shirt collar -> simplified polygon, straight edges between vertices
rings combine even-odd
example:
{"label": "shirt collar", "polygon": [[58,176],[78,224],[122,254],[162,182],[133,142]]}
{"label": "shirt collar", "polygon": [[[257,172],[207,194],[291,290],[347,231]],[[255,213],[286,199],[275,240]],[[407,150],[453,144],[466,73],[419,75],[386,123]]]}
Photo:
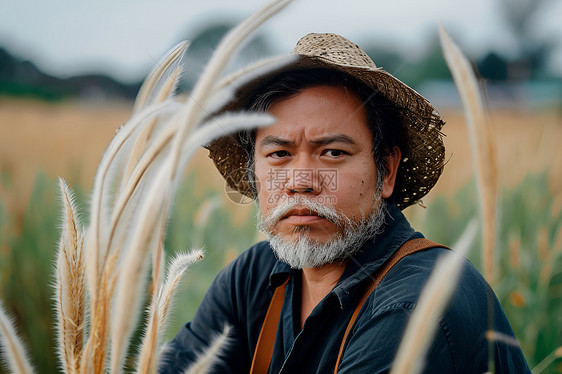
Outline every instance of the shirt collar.
{"label": "shirt collar", "polygon": [[[394,203],[388,203],[385,215],[385,221],[380,233],[373,238],[368,240],[356,254],[352,256],[340,280],[330,293],[337,297],[342,308],[348,304],[353,294],[352,289],[357,286],[372,275],[391,255],[409,239],[417,234],[412,228],[403,214]],[[270,287],[276,287],[283,283],[286,278],[297,271],[281,261],[276,261],[269,278],[269,283]]]}
{"label": "shirt collar", "polygon": [[338,297],[340,307],[344,308],[351,300],[353,294],[352,290],[367,279],[371,277],[380,266],[397,250],[407,241],[422,234],[416,233],[398,207],[394,204],[388,204],[385,216],[385,221],[380,234],[375,235],[375,237],[367,241],[362,247],[350,260],[339,282],[334,288],[331,293]]}

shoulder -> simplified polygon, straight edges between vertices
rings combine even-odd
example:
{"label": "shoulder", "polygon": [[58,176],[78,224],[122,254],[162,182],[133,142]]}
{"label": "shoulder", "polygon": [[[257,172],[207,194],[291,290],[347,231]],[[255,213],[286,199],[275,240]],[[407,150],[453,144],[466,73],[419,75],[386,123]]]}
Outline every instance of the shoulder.
{"label": "shoulder", "polygon": [[[409,255],[398,262],[389,272],[369,298],[369,312],[372,317],[381,313],[388,313],[395,310],[406,311],[405,315],[409,316],[415,307],[425,286],[431,275],[440,256],[462,256],[451,250],[440,248],[432,248],[427,250]],[[463,257],[461,269],[457,275],[458,279],[450,279],[446,281],[456,282],[456,288],[445,312],[442,317],[442,324],[453,325],[457,330],[461,330],[469,335],[481,330],[485,331],[488,327],[488,304],[493,292],[484,278],[472,263]],[[500,305],[494,297],[494,307],[503,313]]]}
{"label": "shoulder", "polygon": [[[488,359],[488,343],[485,332],[490,329],[489,312],[493,309],[493,330],[505,336],[516,338],[502,308],[489,285],[479,271],[467,259],[463,258],[462,269],[457,275],[459,279],[449,279],[458,283],[446,309],[440,316],[439,327],[427,356],[428,370],[435,364],[442,364],[446,361],[456,371],[462,372],[466,369],[483,372],[486,367]],[[369,297],[362,317],[364,325],[375,324],[392,324],[394,329],[401,336],[424,288],[440,256],[446,255],[461,256],[453,251],[440,248],[434,248],[406,256],[392,268],[374,292]],[[521,372],[529,372],[519,347],[509,347],[496,344],[496,366],[510,369],[498,372],[509,372],[516,369]]]}
{"label": "shoulder", "polygon": [[[432,248],[427,250],[409,255],[400,260],[388,273],[374,292],[371,299],[376,303],[371,307],[380,308],[389,308],[394,304],[415,305],[437,262],[440,257],[448,255],[455,256],[461,256],[453,251],[442,248]],[[458,288],[456,294],[460,292],[466,295],[479,295],[485,298],[489,289],[488,284],[476,268],[467,259],[463,258],[462,270],[458,275]]]}

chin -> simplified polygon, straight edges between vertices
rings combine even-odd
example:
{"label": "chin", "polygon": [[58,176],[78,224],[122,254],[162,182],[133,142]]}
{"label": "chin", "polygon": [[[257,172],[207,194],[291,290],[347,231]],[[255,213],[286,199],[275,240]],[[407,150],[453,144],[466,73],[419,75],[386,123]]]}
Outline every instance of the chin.
{"label": "chin", "polygon": [[321,230],[317,230],[311,227],[312,226],[303,225],[301,226],[295,226],[291,228],[289,232],[276,232],[272,234],[279,235],[284,241],[289,242],[293,242],[297,241],[299,237],[305,237],[314,244],[323,245],[327,243],[336,238],[337,234],[333,233],[329,236],[323,235],[323,232],[319,233],[315,231],[323,231]]}

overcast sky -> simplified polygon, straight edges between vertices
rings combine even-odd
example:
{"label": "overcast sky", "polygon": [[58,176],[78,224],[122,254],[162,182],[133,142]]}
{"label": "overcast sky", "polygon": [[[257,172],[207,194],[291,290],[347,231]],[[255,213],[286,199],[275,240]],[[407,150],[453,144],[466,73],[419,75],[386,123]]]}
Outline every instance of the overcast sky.
{"label": "overcast sky", "polygon": [[[19,56],[31,59],[47,72],[61,76],[69,76],[79,73],[102,72],[127,81],[141,79],[151,67],[169,48],[187,37],[192,36],[213,18],[223,20],[234,18],[238,21],[248,16],[266,2],[261,0],[113,0],[90,1],[70,0],[0,0],[0,44]],[[299,38],[309,32],[337,32],[358,44],[385,44],[399,47],[414,57],[422,52],[430,36],[436,32],[439,22],[443,23],[447,30],[469,54],[476,56],[492,48],[509,54],[514,52],[514,43],[499,12],[499,7],[496,0],[296,0],[261,28],[271,39],[277,53],[289,52]],[[562,1],[554,1],[554,5],[538,16],[534,23],[534,32],[538,35],[550,35],[562,40]],[[562,71],[562,51],[558,50],[555,61],[550,62]]]}

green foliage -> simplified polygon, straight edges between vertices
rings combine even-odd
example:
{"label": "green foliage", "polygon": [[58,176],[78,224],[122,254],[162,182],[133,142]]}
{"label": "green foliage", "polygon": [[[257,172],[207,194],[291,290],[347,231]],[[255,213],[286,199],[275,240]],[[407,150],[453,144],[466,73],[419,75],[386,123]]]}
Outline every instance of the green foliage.
{"label": "green foliage", "polygon": [[[547,174],[529,175],[516,188],[506,188],[502,193],[498,207],[498,229],[495,254],[495,280],[493,288],[504,310],[521,345],[530,367],[534,367],[557,347],[562,346],[562,255],[561,238],[557,237],[562,234],[562,212],[553,210],[554,197],[549,194]],[[448,245],[453,245],[465,228],[469,219],[477,218],[480,211],[473,181],[456,193],[452,200],[442,196],[435,199],[421,215],[413,216],[412,223],[430,239]],[[480,239],[476,240],[469,254],[469,259],[483,273]]]}
{"label": "green foliage", "polygon": [[[2,255],[2,260],[0,264],[0,294],[8,312],[15,317],[17,328],[29,348],[34,365],[42,372],[57,372],[57,364],[54,358],[54,339],[52,301],[53,291],[51,287],[55,249],[59,234],[58,227],[60,223],[59,204],[57,200],[58,192],[55,183],[47,179],[44,174],[39,173],[36,178],[24,219],[20,234],[6,233],[0,237],[0,248],[8,253]],[[0,372],[5,369],[0,368]]]}
{"label": "green foliage", "polygon": [[553,197],[549,194],[547,177],[543,175],[539,177],[528,176],[523,183],[524,188],[508,191],[504,195],[502,209],[502,223],[500,227],[499,260],[496,269],[498,273],[498,295],[523,346],[524,351],[530,363],[536,364],[550,353],[553,349],[562,345],[562,250],[559,235],[562,235],[562,212],[553,212]]}
{"label": "green foliage", "polygon": [[58,102],[70,96],[67,92],[66,94],[56,87],[45,85],[34,85],[18,82],[0,81],[0,96],[22,98],[33,98],[43,100],[49,102]]}

